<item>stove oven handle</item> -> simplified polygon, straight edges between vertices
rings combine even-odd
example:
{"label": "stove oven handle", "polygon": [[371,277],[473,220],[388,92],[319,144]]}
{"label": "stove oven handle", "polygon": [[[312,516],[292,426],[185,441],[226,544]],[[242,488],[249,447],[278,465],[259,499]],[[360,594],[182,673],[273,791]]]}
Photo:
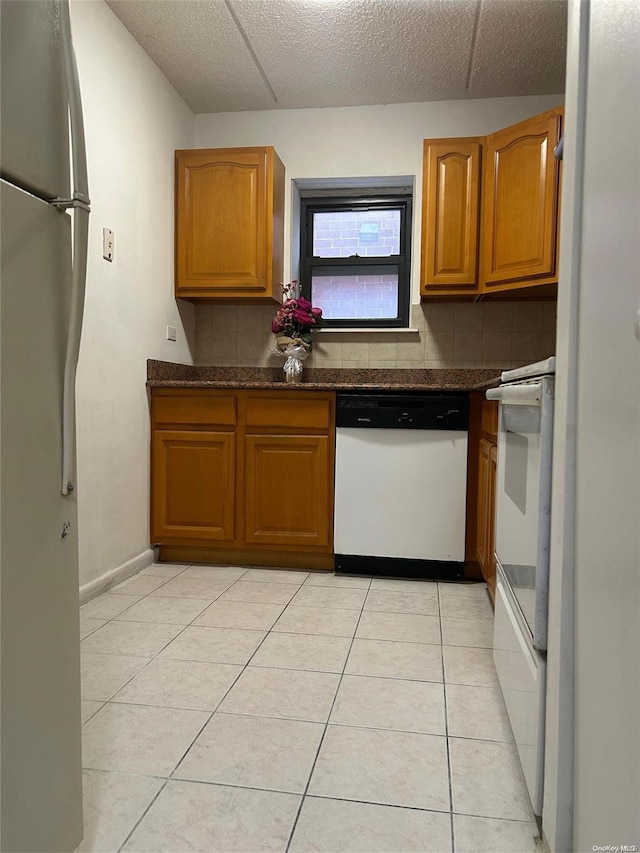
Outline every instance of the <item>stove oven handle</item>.
{"label": "stove oven handle", "polygon": [[487,390],[486,395],[487,400],[496,400],[505,405],[541,405],[542,397],[542,383],[532,383],[511,386],[507,385]]}

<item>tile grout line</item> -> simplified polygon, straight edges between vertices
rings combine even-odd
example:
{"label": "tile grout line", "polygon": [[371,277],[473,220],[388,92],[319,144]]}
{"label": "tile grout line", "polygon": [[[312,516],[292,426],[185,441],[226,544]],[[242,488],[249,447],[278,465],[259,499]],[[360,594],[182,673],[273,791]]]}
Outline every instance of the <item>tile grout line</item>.
{"label": "tile grout line", "polygon": [[[135,673],[120,687],[114,693],[108,700],[101,700],[105,702],[102,707],[95,712],[90,719],[91,719],[100,711],[102,711],[105,706],[112,703],[115,696],[122,690],[136,677],[146,669],[161,653],[167,646],[183,634],[188,627],[190,627],[194,620],[192,620],[187,625],[183,626],[181,630],[174,637],[169,640],[148,659],[147,663],[144,664],[139,671]],[[126,624],[126,620],[116,620],[116,617],[113,617],[104,624],[115,621],[122,622]],[[92,654],[103,654],[108,655],[114,653],[104,652],[89,652]],[[134,705],[137,703],[120,703],[116,702],[113,704]],[[137,624],[169,624],[167,623],[159,623],[134,623]],[[142,596],[140,600],[142,600],[152,594],[148,593],[146,596]],[[134,655],[119,655],[125,657],[130,657]],[[149,707],[167,707],[165,706],[156,706],[150,705]],[[212,604],[217,599],[215,599],[210,603]],[[190,568],[192,566],[188,566],[184,569]],[[192,709],[181,709],[184,710],[194,710]],[[175,578],[171,578],[168,580],[172,580]],[[195,616],[194,619],[199,617]],[[99,699],[94,701],[100,701]],[[175,710],[181,710],[180,708]],[[90,722],[88,720],[84,722]],[[117,614],[118,616],[122,614]]]}
{"label": "tile grout line", "polygon": [[[113,616],[106,619],[105,623],[112,621],[132,607],[140,601],[152,594],[153,593],[147,593],[143,595],[138,597],[137,601],[128,606],[118,613]],[[113,593],[111,590],[114,588],[110,588],[105,591],[95,598],[87,602],[79,608],[80,612],[80,616],[82,617],[82,610],[89,605],[94,601],[100,598],[104,595],[110,594],[125,595],[127,593]],[[173,580],[185,571],[192,566],[185,566],[185,569],[182,570],[176,575],[174,577],[168,578],[158,587],[156,587],[156,590],[161,588],[166,585],[169,581]],[[125,584],[142,576],[142,572],[140,572],[128,579],[124,582]],[[85,617],[88,618],[102,618],[100,617]],[[151,577],[162,577],[158,576],[148,575]]]}
{"label": "tile grout line", "polygon": [[[163,791],[170,780],[183,781],[175,779],[173,775],[176,771],[205,728],[213,718],[217,710],[248,667],[250,661],[264,642],[271,632],[270,628],[265,634],[262,640],[242,668],[218,702],[194,737],[190,742],[187,748],[176,763],[174,768],[171,772],[165,783],[162,787],[157,796]],[[119,849],[122,850],[151,807],[152,802],[141,816],[125,840],[123,844]],[[241,579],[239,577],[229,588],[229,589]],[[285,610],[288,605],[285,605]],[[156,797],[153,802],[158,798]]]}
{"label": "tile grout line", "polygon": [[[138,622],[135,620],[127,620],[119,618],[131,608],[148,597],[152,597],[155,590],[142,596],[136,602],[114,616],[105,621],[105,625],[99,627],[103,628],[110,622],[124,622],[130,624],[137,624],[158,625],[162,624],[167,625],[171,625],[182,629],[174,637],[169,640],[156,652],[150,657],[150,661],[154,659],[164,650],[168,644],[172,642],[183,633],[186,628],[191,627],[192,623],[197,619],[206,608],[206,607],[189,622],[185,626],[175,625],[175,623],[153,622]],[[228,588],[212,599],[207,607],[214,603],[216,601],[236,583],[240,579],[236,579]],[[119,654],[123,656],[127,656],[126,653],[100,652],[89,652],[95,654]],[[180,598],[180,596],[157,596],[170,602],[173,598]],[[168,579],[167,583],[175,579],[178,575],[173,578]],[[189,568],[192,566],[187,566],[184,571]],[[142,657],[147,657],[144,655],[138,655]],[[204,600],[202,599],[192,599],[195,600]],[[156,588],[160,589],[161,587]],[[101,629],[99,628],[96,631]]]}
{"label": "tile grout line", "polygon": [[454,809],[451,766],[451,758],[449,736],[448,705],[447,700],[447,686],[444,657],[444,639],[442,627],[442,614],[440,594],[440,587],[438,587],[438,601],[440,617],[440,627],[442,658],[443,680],[443,692],[445,727],[445,745],[447,756],[448,784],[450,808],[449,812],[450,818],[450,827],[451,849],[452,853],[455,853],[454,820]]}
{"label": "tile grout line", "polygon": [[[95,701],[103,701],[102,707],[97,710],[90,718],[83,722],[83,726],[91,720],[100,711],[107,705],[111,703],[115,696],[129,684],[136,676],[144,671],[155,659],[158,655],[166,646],[183,633],[184,629],[171,639],[164,645],[155,654],[148,658],[147,662],[123,684],[119,687],[116,690],[107,700],[92,700]],[[121,621],[126,623],[126,620],[118,620],[117,617],[123,614],[120,613],[105,622],[105,625],[100,627],[104,627],[111,622]],[[85,654],[98,654],[113,655],[113,653],[105,652],[85,652]],[[136,655],[130,655],[122,654],[118,655],[116,656],[127,657],[133,657]],[[151,592],[140,598],[139,601],[143,600],[151,594]],[[168,624],[166,623],[150,623],[153,624]],[[81,701],[82,699],[82,684],[81,686]],[[139,657],[146,657],[146,655],[139,655]],[[150,624],[148,623],[135,623],[138,624]],[[175,578],[170,578],[167,580],[172,580]],[[126,612],[127,608],[121,612]],[[82,645],[80,649],[82,655]],[[190,567],[188,565],[185,570]],[[139,602],[135,602],[136,605]],[[134,607],[132,603],[131,607]]]}
{"label": "tile grout line", "polygon": [[[180,758],[171,773],[147,807],[142,813],[129,834],[128,834],[123,843],[118,850],[122,850],[129,840],[133,833],[146,815],[153,804],[157,799],[160,794],[165,788],[170,778],[193,745],[195,741],[200,735],[213,716],[216,710],[232,688],[236,683],[238,679],[246,669],[246,664],[240,671],[237,676],[219,701],[214,709],[207,718],[192,740],[191,740],[187,749]],[[200,614],[193,618],[178,634],[166,643],[149,659],[148,663],[143,666],[139,672],[141,672],[148,667],[151,662],[156,659],[161,652],[172,642],[185,631]],[[108,705],[112,703],[112,699],[106,701],[86,722],[95,717],[98,712]],[[192,565],[188,565],[184,569],[172,578],[170,578],[164,583],[167,583],[185,572]],[[114,696],[128,684],[138,673],[136,673],[123,685],[114,694]],[[225,592],[232,587],[245,575],[247,570],[229,586]],[[108,619],[105,623],[105,625],[115,620],[115,616]],[[152,594],[148,593],[139,598],[138,601],[142,600]],[[262,644],[271,631],[267,631],[260,645]],[[218,596],[210,602],[212,604],[221,596]],[[161,584],[161,586],[155,589],[159,589],[166,584]],[[129,606],[133,607],[137,602],[133,604]],[[114,704],[125,704],[123,703],[113,703]],[[88,769],[83,766],[83,770]],[[117,616],[121,615],[121,613],[115,615]],[[124,612],[129,608],[125,608]],[[136,623],[139,624],[146,624],[144,623]],[[154,623],[157,624],[164,624],[162,623]],[[108,772],[115,772],[113,771],[105,771]]]}
{"label": "tile grout line", "polygon": [[[229,788],[242,791],[247,790],[295,796],[302,796],[301,792],[248,785],[240,785],[236,783],[211,781],[178,777],[168,777],[146,774],[126,773],[119,771],[108,771],[101,768],[84,768],[90,772],[108,774],[114,773],[125,776],[140,779],[150,779],[165,783],[169,781],[183,782],[216,788],[220,787]],[[326,794],[308,794],[309,798],[337,802],[345,802],[362,804],[422,813],[423,812],[446,815],[450,810],[430,808],[392,803],[387,803],[374,800],[361,800],[349,797],[339,797]],[[536,826],[535,821],[519,818],[497,817],[493,815],[488,815],[469,812],[455,812],[456,815],[487,820],[495,820],[517,824],[532,825]]]}
{"label": "tile grout line", "polygon": [[[209,723],[222,703],[247,669],[251,660],[271,633],[271,629],[264,632],[264,636],[254,651],[253,651],[245,664],[235,664],[241,667],[240,671],[219,700],[203,725],[192,740],[189,745],[176,764],[169,777],[172,780],[173,775],[204,729]],[[241,579],[239,578],[233,583],[236,583]]]}
{"label": "tile grout line", "polygon": [[[118,848],[118,851],[120,851],[124,848],[128,841],[131,836],[150,809],[151,807],[156,801],[166,786],[168,779],[165,779],[156,793],[156,795],[152,799],[147,806],[142,812],[129,833],[127,835],[122,843]],[[150,659],[148,663],[144,665],[140,671],[141,672],[153,661],[159,652],[155,652],[157,653]],[[168,580],[172,580],[177,577],[185,571],[185,570],[191,566],[186,566],[184,569],[172,578]],[[99,711],[107,705],[111,703],[111,698],[99,709]],[[120,690],[129,683],[133,679],[129,679],[126,684],[121,687]],[[107,621],[114,621],[116,617],[112,617],[112,619]],[[83,770],[90,768],[84,767],[84,761],[83,763]],[[139,600],[143,600],[146,596],[144,596]],[[114,696],[120,691],[118,690]],[[114,772],[112,771],[105,771],[108,772]],[[160,585],[164,587],[164,584]],[[121,615],[120,613],[116,615]],[[161,647],[165,648],[166,646]]]}
{"label": "tile grout line", "polygon": [[[306,582],[311,575],[307,575],[307,577],[303,583],[297,585],[298,589],[292,595],[287,604],[285,604],[280,614],[265,633],[263,638],[244,665],[235,664],[241,666],[241,670],[210,713],[202,726],[191,741],[188,747],[177,763],[169,777],[166,777],[164,783],[153,799],[149,804],[119,849],[123,849],[129,839],[160,794],[165,788],[168,781],[174,778],[173,774],[202,732],[205,727],[211,720],[218,709],[238,680],[250,665],[255,656],[267,638],[272,634],[290,633],[294,635],[303,632],[285,632],[274,630],[276,624],[290,606],[304,607],[304,605],[295,605],[291,603],[299,591],[305,586]],[[308,780],[301,798],[295,820],[291,829],[286,849],[288,851],[293,839],[296,828],[305,798],[308,796],[308,790],[329,724],[330,717],[336,702],[339,691],[346,673],[346,668],[356,637],[357,631],[364,613],[367,599],[372,590],[371,585],[371,579],[369,579],[369,584],[366,590],[362,587],[358,587],[357,591],[361,590],[365,592],[365,599],[362,606],[360,607],[356,626],[351,636],[344,639],[350,639],[349,648],[346,655],[345,660],[335,692],[331,706],[318,747]],[[169,640],[157,651],[152,655],[139,672],[144,671],[152,661],[159,657],[163,650],[175,640],[202,615],[205,610],[218,600],[244,578],[250,569],[248,567],[240,577],[235,579],[229,586],[206,605],[187,625],[183,626],[181,631],[174,637]],[[138,602],[155,595],[157,590],[161,589],[172,580],[181,576],[190,566],[186,566],[178,574],[171,578],[168,578],[165,582],[155,589],[145,594],[123,611],[115,616],[111,617],[105,621],[105,625],[113,621],[126,623],[126,619],[118,619]],[[445,694],[445,736],[447,739],[447,750],[449,770],[450,810],[449,811],[451,815],[452,829],[452,845],[453,843],[453,803],[451,787],[451,769],[448,743],[449,739],[448,730],[448,723],[446,711],[446,681],[444,671],[444,663],[442,663],[443,669],[443,690]],[[119,688],[111,699],[104,701],[103,699],[104,704],[94,712],[87,722],[91,719],[107,704],[118,704],[135,705],[140,703],[119,703],[113,699],[134,677],[140,673],[135,673],[126,683]],[[444,647],[442,633],[442,614],[440,604],[439,586],[438,589],[438,614],[440,633],[440,644],[429,643],[425,645],[438,645],[442,650]],[[354,591],[353,587],[342,587],[336,586],[307,584],[308,586],[318,589],[318,588],[341,589],[344,591]],[[377,805],[398,808],[414,808],[407,806],[394,806],[393,804],[377,803]],[[386,612],[393,613],[397,615],[406,615],[406,610],[404,613],[393,611],[369,611],[375,613],[382,613]],[[307,636],[330,637],[340,635],[324,634],[304,634]],[[269,604],[269,602],[244,602],[238,601],[237,604]],[[517,823],[527,823],[526,820],[511,819],[505,818],[503,820],[510,820]],[[385,640],[385,642],[404,643],[414,641]],[[412,682],[423,683],[422,681],[414,679],[393,679],[396,680],[404,680]],[[322,670],[303,670],[295,669],[294,671],[325,672]],[[261,667],[259,668],[284,669],[290,669],[287,667]],[[335,799],[339,801],[346,800],[344,798],[320,797],[326,799]],[[416,811],[440,811],[433,809],[421,809],[417,808]],[[362,677],[366,677],[391,678],[387,676],[364,676],[362,673]],[[115,771],[106,771],[100,768],[94,768],[100,772],[117,772]],[[170,601],[172,597],[168,596],[157,596]],[[322,609],[330,610],[341,609],[341,608],[326,607]],[[232,785],[228,787],[246,788],[251,786],[238,786]],[[485,649],[481,646],[470,646],[470,648]],[[204,784],[210,784],[225,785],[225,783],[209,783],[205,782]],[[87,637],[99,630],[99,628],[95,628]],[[376,641],[376,638],[359,638],[362,639]],[[155,623],[136,623],[139,624],[165,624],[157,622]],[[225,713],[234,715],[234,712],[218,712],[223,714]],[[228,628],[230,626],[218,626],[222,629]],[[259,788],[256,790],[264,790],[268,791],[273,789],[263,789]],[[429,614],[408,614],[411,615],[431,615]],[[197,626],[200,627],[219,627],[217,626]],[[464,646],[456,646],[453,648],[464,648]],[[273,718],[276,719],[294,719],[292,718]],[[353,802],[369,802],[363,801],[353,800]],[[478,738],[468,738],[472,740],[478,740]],[[155,706],[158,707],[172,707],[170,706]],[[259,667],[259,665],[254,664],[253,667]],[[229,600],[235,603],[234,598]],[[109,651],[102,654],[111,654]],[[291,792],[277,792],[280,793],[293,793]],[[286,581],[273,581],[275,583]],[[497,743],[502,743],[502,741],[494,741]],[[248,715],[251,716],[263,716],[261,715]],[[259,584],[262,581],[254,581]],[[257,629],[245,629],[248,630],[259,630]],[[441,683],[439,682],[427,682],[430,683]],[[467,685],[470,686],[480,686],[478,685]],[[197,781],[195,780],[184,780],[187,781]],[[334,672],[328,674],[338,674]],[[477,817],[483,816],[473,815]]]}
{"label": "tile grout line", "polygon": [[[185,632],[188,627],[192,627],[194,622],[203,612],[237,583],[251,569],[247,568],[243,574],[239,578],[235,579],[229,587],[215,598],[198,614],[186,625],[182,627],[182,630],[161,647],[154,655],[152,655],[139,671],[135,673],[120,687],[115,692],[108,700],[92,700],[95,701],[103,701],[102,707],[95,711],[92,717],[108,704],[113,704],[129,706],[166,708],[169,710],[198,710],[196,709],[182,709],[171,706],[154,705],[150,703],[128,703],[115,701],[115,698],[131,681],[146,669],[152,662],[156,660],[164,649]],[[239,666],[242,668],[232,683],[225,692],[214,708],[209,714],[209,716],[190,744],[188,748],[177,763],[172,774],[179,765],[203,729],[208,723],[235,684],[248,667],[250,662],[272,631],[273,626],[265,631],[254,629],[241,629],[244,630],[254,630],[258,633],[264,633],[264,636],[245,664],[231,664],[225,663],[221,665],[228,665]],[[112,621],[125,622],[127,620],[120,620],[116,618],[123,614],[118,614],[110,619],[105,621],[105,625]],[[153,595],[155,590],[140,597],[134,604],[136,604],[145,598]],[[177,575],[167,580],[169,582],[193,566],[189,565]],[[178,660],[187,663],[191,660],[177,658],[172,658],[169,660]],[[113,653],[107,652],[93,652],[93,654],[98,654],[113,655]],[[169,623],[161,623],[157,622],[151,623],[145,623],[139,622],[135,624],[171,624]],[[120,654],[116,653],[115,656],[128,657],[132,655]],[[252,603],[265,603],[263,602],[236,602],[241,604]],[[283,612],[288,608],[288,603],[283,606]],[[219,662],[202,661],[205,663],[210,663],[215,664]],[[228,629],[228,626],[222,626],[221,630]],[[194,626],[197,627],[214,627],[212,626]],[[166,598],[171,601],[171,596]],[[297,594],[293,593],[292,598]],[[103,771],[107,773],[113,771]],[[299,587],[304,585],[300,583]],[[201,713],[207,713],[206,710]]]}
{"label": "tile grout line", "polygon": [[[191,711],[195,713],[214,714],[237,717],[248,717],[252,719],[267,719],[276,721],[309,723],[315,725],[327,725],[321,721],[298,717],[275,716],[270,714],[258,714],[246,712],[219,710],[219,706],[242,673],[242,671],[213,710],[179,706],[159,705],[148,702],[125,702],[116,698],[108,700],[91,700],[100,702],[104,705],[111,704],[126,707],[155,708],[163,710]],[[421,735],[436,738],[447,738],[446,734],[442,733],[408,729],[391,728],[379,726],[368,726],[363,724],[345,723],[333,721],[330,725],[341,728],[355,728],[372,731],[394,732]],[[499,740],[495,738],[472,737],[467,735],[451,735],[449,739],[475,742],[484,744],[513,745],[513,740]],[[306,672],[334,675],[341,673],[328,673],[314,670]],[[103,772],[125,772],[123,771],[111,771],[96,767],[87,769],[103,770]],[[344,676],[351,677],[350,673],[345,672]],[[440,682],[428,682],[440,686]],[[294,672],[301,670],[284,670]],[[147,774],[132,774],[136,775],[149,775]],[[273,668],[283,670],[285,668]],[[95,713],[102,709],[97,709]],[[185,753],[180,760],[184,758]]]}
{"label": "tile grout line", "polygon": [[[153,656],[149,657],[146,663],[136,672],[131,675],[124,684],[119,687],[109,699],[96,701],[103,701],[105,705],[114,702],[115,697],[130,684],[131,681],[146,670],[172,642],[182,635],[191,624],[189,622],[181,631],[172,638],[167,641]],[[102,654],[106,656],[135,657],[135,655],[119,654],[115,654],[107,652],[88,652],[84,654]],[[113,704],[132,705],[140,705],[140,703],[130,703],[116,702]],[[148,704],[145,707],[162,707],[171,708],[171,706],[160,706]],[[170,623],[145,623],[138,622],[133,624],[172,624]],[[177,708],[174,710],[196,710],[194,709],[181,709]],[[180,660],[182,659],[166,658],[169,660]],[[133,623],[128,623],[124,620],[118,620],[127,624]],[[139,657],[147,657],[141,655]],[[115,619],[110,621],[116,621]]]}
{"label": "tile grout line", "polygon": [[[130,682],[147,668],[166,648],[185,632],[188,627],[216,627],[214,626],[193,626],[193,622],[201,616],[203,612],[223,595],[237,583],[239,582],[244,575],[242,575],[234,581],[227,590],[219,594],[219,596],[212,601],[186,625],[182,627],[182,630],[172,638],[165,643],[154,655],[152,655],[139,671],[135,673],[123,684],[106,700],[92,700],[95,701],[101,701],[104,703],[102,707],[114,700],[114,699]],[[239,674],[238,679],[242,674],[266,639],[273,630],[274,626],[288,608],[296,594],[294,593],[289,603],[284,606],[283,610],[272,627],[268,630],[260,643],[256,648],[249,659],[246,664],[233,664],[239,666],[243,666],[243,668]],[[358,619],[354,633],[351,639],[351,641],[347,655],[347,660],[351,650],[355,637],[355,632],[357,629],[361,618],[364,612],[364,607],[370,590],[370,586],[365,596],[365,600]],[[105,625],[99,627],[105,627],[110,622],[122,622],[127,623],[127,620],[118,618],[130,608],[126,608],[122,613],[116,615],[110,619],[105,621]],[[108,652],[89,652],[92,654],[99,654],[112,655],[125,657],[129,657],[132,655]],[[139,598],[138,601],[129,606],[131,607],[148,597],[153,596],[154,590]],[[84,721],[83,725],[89,722],[102,708],[98,708],[88,719]],[[440,644],[419,644],[422,645],[437,645],[441,648],[443,647],[442,640],[441,622],[440,625],[441,640]],[[173,578],[169,578],[166,582],[173,580],[185,571],[192,566],[187,566],[185,569]],[[135,622],[135,624],[173,624],[171,623],[162,623],[156,622],[152,623],[140,622]],[[332,635],[304,634],[304,636],[335,636]],[[321,672],[323,670],[295,670],[298,671]],[[138,705],[141,703],[117,703],[115,704]],[[262,668],[274,668],[287,669],[286,667],[259,667]],[[150,707],[165,707],[170,708],[174,706],[156,706],[150,705]],[[403,641],[387,640],[384,642],[405,642]],[[222,626],[220,630],[224,630],[228,626]],[[419,680],[422,683],[440,683],[438,682],[423,682]],[[289,632],[280,632],[276,631],[273,633],[291,633]],[[403,680],[413,681],[415,679],[399,679]],[[240,603],[257,603],[255,602],[237,602]],[[203,661],[206,663],[217,663],[215,662]],[[364,677],[379,677],[377,676],[361,676]],[[304,585],[304,581],[300,586],[300,589]],[[243,629],[246,630],[259,630],[257,629]],[[329,610],[337,608],[325,608]],[[290,632],[295,634],[301,632]],[[170,600],[171,596],[166,598]],[[192,709],[183,709],[187,711]],[[360,638],[364,640],[368,638]],[[182,660],[177,658],[174,660]],[[156,589],[162,588],[160,586]],[[97,627],[96,631],[100,629]],[[444,682],[444,675],[443,677],[443,684]],[[468,686],[474,686],[473,684]],[[344,639],[349,639],[348,637]],[[345,666],[346,668],[346,661]],[[344,675],[344,668],[343,673]]]}
{"label": "tile grout line", "polygon": [[86,719],[82,721],[81,728],[95,716],[104,706],[108,700],[81,700],[82,701],[95,701],[101,703],[99,708],[95,709],[91,715]]}
{"label": "tile grout line", "polygon": [[290,847],[293,840],[302,809],[308,793],[309,788],[328,728],[330,719],[345,673],[346,668],[351,651],[362,616],[364,612],[364,607],[371,585],[370,581],[363,603],[345,659],[344,665],[339,679],[318,746],[316,753],[299,805],[294,821],[291,828],[285,851],[285,853],[289,853]]}
{"label": "tile grout line", "polygon": [[[126,845],[142,821],[161,794],[165,789],[169,780],[168,778],[164,778],[164,780],[156,794],[147,806],[142,812],[139,818],[135,823],[131,830],[127,835],[122,843],[117,849],[118,853],[123,850]],[[157,777],[143,777],[146,778],[159,778]]]}
{"label": "tile grout line", "polygon": [[[140,673],[144,671],[161,653],[164,649],[185,632],[188,627],[192,627],[194,621],[200,617],[204,611],[216,601],[236,583],[242,578],[237,578],[228,588],[228,589],[221,593],[208,604],[200,613],[193,617],[193,618],[190,622],[183,626],[175,626],[183,628],[174,637],[169,640],[156,652],[152,655],[144,665],[138,672],[133,674],[122,686],[118,688],[115,692],[109,699],[105,700],[93,700],[96,701],[102,701],[106,704],[112,701],[115,696],[126,686]],[[106,626],[110,622],[123,622],[127,625],[127,620],[119,619],[119,617],[130,608],[126,608],[122,613],[118,614],[110,619],[106,620],[104,625],[100,626],[101,628]],[[128,657],[135,656],[121,653],[105,652],[87,652],[87,654],[101,654],[114,656]],[[129,606],[132,607],[144,599],[153,595],[153,591],[141,597],[133,604]],[[251,656],[250,660],[258,649],[262,644],[268,635],[272,631],[269,629],[265,632],[265,636],[259,645]],[[135,622],[135,624],[174,624],[172,623],[168,623],[154,622],[150,623],[146,622]],[[242,666],[243,668],[241,672],[238,676],[242,674],[248,663],[246,664],[232,664],[238,666]],[[256,630],[256,632],[263,633],[263,631],[256,629],[242,629],[245,630]],[[195,627],[215,627],[213,626],[193,626]],[[138,704],[136,703],[116,703],[119,704]],[[169,706],[150,706],[153,707],[171,707]],[[223,626],[220,630],[225,630],[227,626]],[[237,602],[240,603],[256,603],[254,602]],[[166,597],[166,599],[170,601],[172,597]],[[285,605],[282,612],[286,609],[288,605]],[[172,658],[172,660],[182,660],[178,658],[176,659]],[[192,566],[187,566],[184,571]],[[139,655],[142,657],[147,657],[144,655]],[[172,580],[175,578],[171,578],[168,580]],[[178,575],[174,576],[178,578]],[[209,662],[212,663],[217,663],[215,662]],[[205,663],[208,661],[204,661]]]}
{"label": "tile grout line", "polygon": [[[230,691],[235,685],[240,677],[245,672],[247,664],[245,664],[224,693],[214,708],[207,717],[203,724],[189,743],[186,749],[180,757],[176,764],[159,791],[152,801],[140,816],[140,817],[120,847],[119,851],[123,850],[123,849],[131,837],[161,793],[166,787],[169,781],[173,780],[173,775],[183,760],[205,728],[209,723],[215,714],[217,709],[224,700]],[[258,648],[260,647],[270,632],[265,632],[265,635]],[[160,650],[153,659],[167,646],[163,646],[163,649]],[[229,588],[239,581],[239,577]],[[185,631],[181,631],[176,637],[181,635]],[[189,623],[184,630],[192,624]]]}

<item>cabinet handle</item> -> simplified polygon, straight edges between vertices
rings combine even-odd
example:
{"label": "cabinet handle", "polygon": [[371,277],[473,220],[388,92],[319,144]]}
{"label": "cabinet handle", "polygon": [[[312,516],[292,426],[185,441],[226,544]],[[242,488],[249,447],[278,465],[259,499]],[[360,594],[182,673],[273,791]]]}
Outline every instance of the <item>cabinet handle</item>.
{"label": "cabinet handle", "polygon": [[554,149],[554,155],[556,159],[561,161],[563,158],[564,136],[562,136],[557,144]]}

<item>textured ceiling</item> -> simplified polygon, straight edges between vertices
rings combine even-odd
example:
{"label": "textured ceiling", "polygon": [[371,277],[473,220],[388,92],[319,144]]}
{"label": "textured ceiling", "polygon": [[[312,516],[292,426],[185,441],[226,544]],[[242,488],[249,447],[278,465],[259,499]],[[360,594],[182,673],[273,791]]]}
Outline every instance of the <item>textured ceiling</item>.
{"label": "textured ceiling", "polygon": [[106,0],[111,8],[196,113],[312,107],[344,106],[559,93],[564,91],[567,0]]}

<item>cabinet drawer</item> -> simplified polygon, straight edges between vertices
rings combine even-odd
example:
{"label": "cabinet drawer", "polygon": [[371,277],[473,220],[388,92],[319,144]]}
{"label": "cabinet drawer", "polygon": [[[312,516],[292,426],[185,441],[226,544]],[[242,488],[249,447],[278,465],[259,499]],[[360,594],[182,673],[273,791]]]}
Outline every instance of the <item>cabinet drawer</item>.
{"label": "cabinet drawer", "polygon": [[167,396],[153,395],[153,419],[156,426],[160,424],[174,424],[235,426],[237,419],[237,410],[236,397],[232,395],[224,396],[208,395],[206,391],[198,390],[191,393]]}
{"label": "cabinet drawer", "polygon": [[276,395],[272,392],[269,397],[255,397],[249,396],[247,400],[246,419],[247,429],[256,428],[277,427],[289,430],[302,429],[318,429],[329,430],[331,422],[331,408],[329,396],[315,397],[293,397],[294,392]]}

